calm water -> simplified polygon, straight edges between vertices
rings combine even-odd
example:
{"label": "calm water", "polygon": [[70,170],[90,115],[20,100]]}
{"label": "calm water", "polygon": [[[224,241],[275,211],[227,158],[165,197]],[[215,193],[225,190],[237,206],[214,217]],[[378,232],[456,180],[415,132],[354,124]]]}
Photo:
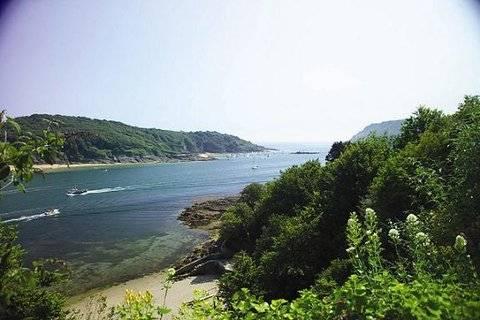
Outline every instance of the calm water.
{"label": "calm water", "polygon": [[[191,230],[179,223],[176,218],[181,210],[196,200],[208,197],[237,194],[247,183],[268,181],[278,176],[280,171],[292,165],[302,163],[310,159],[323,159],[329,146],[307,145],[275,145],[285,151],[314,150],[322,153],[314,155],[294,155],[287,152],[277,152],[244,155],[213,161],[150,165],[118,168],[73,170],[48,174],[43,178],[35,178],[28,186],[26,195],[12,190],[6,192],[0,201],[0,219],[18,224],[21,242],[28,252],[28,260],[51,257],[64,259],[72,266],[75,286],[71,290],[76,293],[90,288],[109,284],[161,269],[172,263],[197,243],[208,236],[204,232]],[[69,197],[64,192],[73,186],[89,189],[87,194]],[[41,214],[49,209],[58,209],[60,213],[51,217]]]}

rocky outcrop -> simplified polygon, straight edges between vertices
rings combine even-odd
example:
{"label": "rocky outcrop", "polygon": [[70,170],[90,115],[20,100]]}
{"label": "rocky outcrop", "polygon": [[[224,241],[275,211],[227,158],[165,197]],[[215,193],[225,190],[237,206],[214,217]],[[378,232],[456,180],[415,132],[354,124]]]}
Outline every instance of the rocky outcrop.
{"label": "rocky outcrop", "polygon": [[232,197],[219,198],[221,199],[208,200],[203,202],[195,203],[190,207],[186,208],[180,215],[178,219],[182,221],[187,225],[194,228],[205,226],[215,221],[218,221],[223,214],[226,210],[237,202],[239,198],[238,196],[230,196]]}
{"label": "rocky outcrop", "polygon": [[[232,255],[232,251],[222,242],[211,238],[193,249],[191,253],[178,262],[175,266],[177,277],[182,277],[196,275],[219,275],[232,270],[228,260]],[[180,215],[178,219],[182,221],[187,225],[193,228],[201,228],[219,221],[222,215],[233,205],[238,201],[239,196],[232,196],[223,198],[194,203],[191,207],[186,208]],[[207,228],[211,232],[213,228]]]}

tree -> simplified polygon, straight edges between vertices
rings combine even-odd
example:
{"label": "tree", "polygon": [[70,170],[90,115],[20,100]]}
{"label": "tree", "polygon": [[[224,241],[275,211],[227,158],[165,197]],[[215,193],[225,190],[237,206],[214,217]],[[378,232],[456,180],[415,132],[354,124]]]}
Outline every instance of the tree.
{"label": "tree", "polygon": [[[52,260],[34,262],[32,267],[28,268],[23,265],[23,259],[24,251],[20,245],[16,244],[17,234],[16,228],[5,224],[0,221],[0,319],[10,320],[31,319],[65,319],[69,314],[63,310],[65,298],[52,287],[65,278],[64,265],[60,262]],[[0,114],[0,130],[4,132],[5,139],[0,144],[0,191],[14,184],[19,190],[24,190],[24,184],[33,178],[34,173],[39,171],[33,168],[34,160],[41,159],[51,164],[63,143],[63,138],[47,129],[43,131],[43,135],[39,137],[26,133],[22,134],[20,127],[14,120],[5,116],[4,110]],[[19,137],[15,142],[8,142],[7,137],[8,130],[14,130]]]}
{"label": "tree", "polygon": [[331,162],[338,158],[340,158],[339,157],[345,149],[350,143],[349,141],[344,142],[340,141],[338,141],[333,143],[329,151],[329,152],[325,158],[325,159],[327,162]]}
{"label": "tree", "polygon": [[409,142],[416,142],[423,133],[429,129],[435,131],[441,128],[444,120],[444,114],[440,111],[422,106],[417,109],[413,115],[405,120],[402,125],[400,134],[396,140],[396,144],[398,148],[402,148],[406,146]]}

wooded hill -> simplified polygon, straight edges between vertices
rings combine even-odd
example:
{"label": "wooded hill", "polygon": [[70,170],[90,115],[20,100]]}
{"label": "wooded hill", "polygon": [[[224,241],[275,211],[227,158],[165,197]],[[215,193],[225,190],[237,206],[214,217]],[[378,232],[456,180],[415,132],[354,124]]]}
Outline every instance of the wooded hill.
{"label": "wooded hill", "polygon": [[[265,148],[231,135],[208,131],[187,132],[135,127],[120,122],[60,115],[35,114],[30,116],[16,118],[15,121],[22,127],[24,132],[30,132],[35,135],[40,135],[45,128],[49,126],[52,131],[57,131],[63,134],[65,139],[64,151],[65,159],[71,162],[105,162],[138,161],[187,158],[191,155],[207,152],[212,153],[235,153],[264,151]],[[10,139],[16,139],[13,134]]]}

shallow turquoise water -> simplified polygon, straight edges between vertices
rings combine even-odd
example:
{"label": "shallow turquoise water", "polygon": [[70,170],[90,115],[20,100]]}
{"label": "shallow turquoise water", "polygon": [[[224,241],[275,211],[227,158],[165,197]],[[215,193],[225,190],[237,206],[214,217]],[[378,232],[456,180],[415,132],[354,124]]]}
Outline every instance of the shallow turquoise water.
{"label": "shallow turquoise water", "polygon": [[[20,241],[28,252],[27,260],[52,257],[63,259],[72,266],[75,286],[71,290],[78,292],[95,287],[109,284],[161,269],[172,263],[197,243],[207,237],[204,232],[188,229],[176,219],[181,210],[196,200],[208,197],[236,194],[248,183],[269,181],[278,176],[280,171],[292,165],[302,163],[310,159],[324,158],[327,146],[309,146],[323,154],[309,155],[296,155],[285,152],[240,155],[230,158],[213,161],[150,165],[121,168],[75,170],[47,174],[45,178],[37,177],[29,184],[26,195],[12,190],[5,193],[0,201],[0,218],[5,221],[15,219],[20,231]],[[73,186],[90,190],[87,194],[69,197],[64,192]],[[40,215],[51,208],[60,209],[60,214],[53,216]],[[291,150],[307,150],[305,146],[301,148]]]}

